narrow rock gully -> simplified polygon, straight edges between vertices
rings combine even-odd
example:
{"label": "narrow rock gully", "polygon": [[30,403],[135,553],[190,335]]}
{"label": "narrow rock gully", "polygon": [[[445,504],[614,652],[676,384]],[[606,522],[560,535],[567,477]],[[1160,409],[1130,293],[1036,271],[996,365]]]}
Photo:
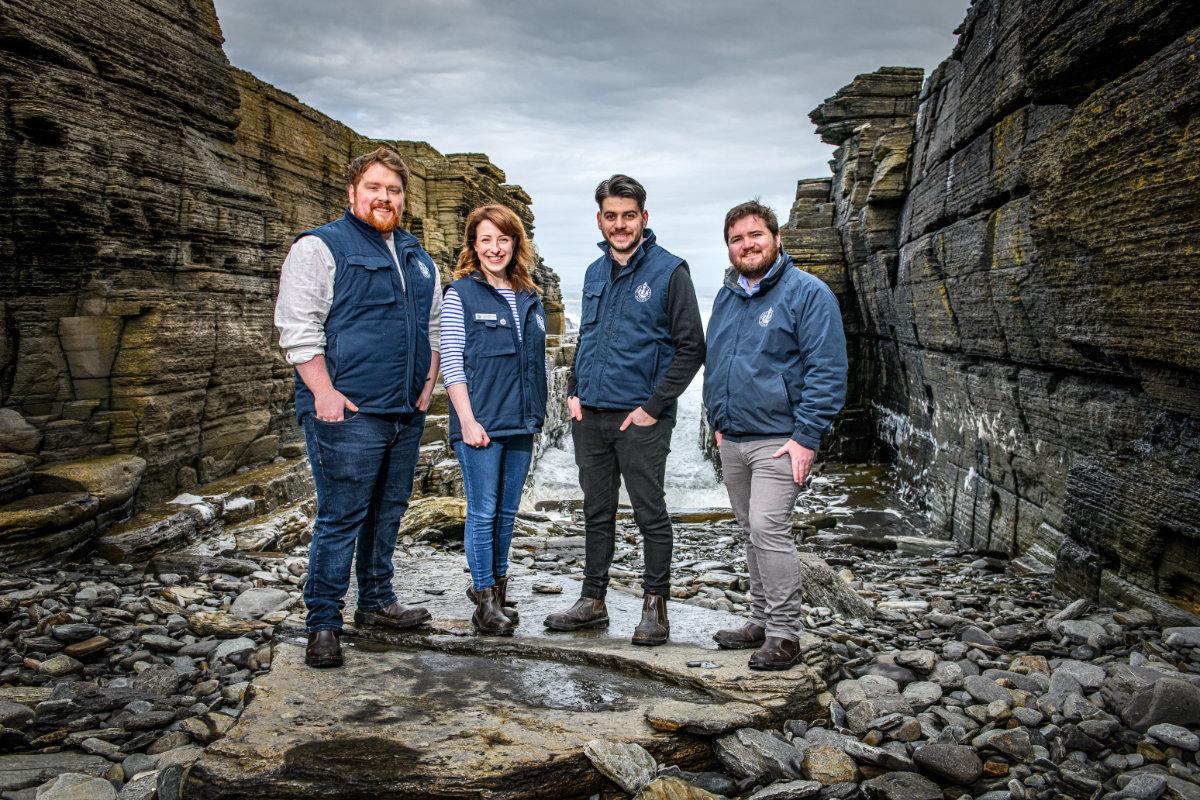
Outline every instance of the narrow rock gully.
{"label": "narrow rock gully", "polygon": [[677,514],[670,644],[656,649],[628,643],[639,612],[640,544],[627,510],[620,515],[608,630],[556,635],[542,627],[542,617],[577,597],[583,558],[582,528],[571,502],[542,502],[519,518],[510,574],[521,622],[512,638],[476,637],[470,626],[459,517],[427,515],[428,528],[404,531],[396,555],[396,584],[404,599],[430,608],[433,624],[406,634],[347,626],[345,668],[316,671],[303,666],[304,543],[285,551],[247,551],[199,541],[146,563],[89,562],[0,575],[0,798],[87,798],[740,798],[1029,799],[1076,798],[1200,799],[1200,627],[1160,627],[1148,611],[1103,609],[1053,596],[1047,578],[992,554],[958,552],[950,543],[920,536],[920,518],[897,502],[886,472],[871,466],[828,467],[802,498],[794,521],[805,588],[804,662],[787,673],[755,673],[745,667],[749,652],[717,650],[710,635],[746,614],[748,581],[741,535],[727,511],[695,509]]}

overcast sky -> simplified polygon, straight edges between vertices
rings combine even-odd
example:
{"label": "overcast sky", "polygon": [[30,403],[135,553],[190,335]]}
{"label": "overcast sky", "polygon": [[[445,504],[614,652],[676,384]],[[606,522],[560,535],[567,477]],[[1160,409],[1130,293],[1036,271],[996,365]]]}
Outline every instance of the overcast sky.
{"label": "overcast sky", "polygon": [[689,261],[698,288],[715,287],[727,261],[720,234],[724,212],[738,202],[758,195],[786,219],[798,178],[826,176],[832,149],[815,136],[807,113],[855,76],[888,65],[933,68],[950,53],[969,0],[791,0],[734,2],[627,0],[588,3],[571,0],[376,2],[309,0],[215,0],[231,62],[369,137],[424,140],[442,152],[483,152],[532,196],[538,249],[564,279],[564,290],[578,286],[585,266],[598,255],[593,194],[596,183],[614,172],[628,172],[647,186],[650,223],[663,245]]}

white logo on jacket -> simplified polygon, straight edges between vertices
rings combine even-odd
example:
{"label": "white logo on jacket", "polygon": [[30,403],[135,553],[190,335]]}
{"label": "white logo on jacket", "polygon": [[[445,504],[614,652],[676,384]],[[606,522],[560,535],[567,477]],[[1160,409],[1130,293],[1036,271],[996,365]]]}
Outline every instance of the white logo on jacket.
{"label": "white logo on jacket", "polygon": [[418,257],[418,265],[421,273],[424,278],[429,279],[430,277],[430,272],[423,260]]}
{"label": "white logo on jacket", "polygon": [[639,302],[643,303],[648,301],[651,297],[652,291],[648,284],[649,283],[643,283],[636,288],[634,292],[634,298]]}
{"label": "white logo on jacket", "polygon": [[535,315],[536,322],[538,326],[543,333],[546,331],[545,321],[543,315]]}
{"label": "white logo on jacket", "polygon": [[770,307],[759,316],[758,321],[761,327],[765,327],[770,323],[774,315],[774,311],[773,307]]}

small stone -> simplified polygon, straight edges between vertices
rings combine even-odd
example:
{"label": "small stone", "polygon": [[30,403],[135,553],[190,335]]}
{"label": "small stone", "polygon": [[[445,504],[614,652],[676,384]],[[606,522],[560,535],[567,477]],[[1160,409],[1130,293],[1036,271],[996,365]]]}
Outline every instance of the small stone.
{"label": "small stone", "polygon": [[1200,718],[1200,687],[1182,679],[1172,678],[1160,678],[1154,684],[1139,691],[1120,713],[1126,724],[1138,731],[1145,731],[1159,723],[1169,723],[1179,725],[1195,724]]}
{"label": "small stone", "polygon": [[142,646],[153,652],[174,652],[178,650],[182,647],[182,643],[168,636],[157,634],[144,634],[139,641]]}
{"label": "small stone", "polygon": [[157,793],[158,771],[150,771],[135,776],[123,786],[119,795],[119,800],[154,800]]}
{"label": "small stone", "polygon": [[60,678],[80,671],[84,667],[81,662],[67,655],[59,654],[38,664],[37,671],[41,674],[51,678]]}
{"label": "small stone", "polygon": [[747,800],[804,800],[820,793],[823,785],[817,781],[796,780],[782,783],[776,783],[750,795]]}
{"label": "small stone", "polygon": [[649,783],[636,795],[635,800],[718,800],[718,796],[692,785],[677,777],[668,776],[655,779]]}
{"label": "small stone", "polygon": [[920,711],[939,701],[943,695],[942,687],[937,683],[930,681],[919,681],[911,683],[905,687],[902,694],[912,705],[915,710]]}
{"label": "small stone", "polygon": [[915,649],[917,650],[902,651],[896,655],[896,664],[905,667],[922,674],[929,674],[937,664],[937,657],[932,651],[925,649]]}
{"label": "small stone", "polygon": [[1059,635],[1064,636],[1074,644],[1086,644],[1090,636],[1104,635],[1106,632],[1100,624],[1089,620],[1068,620],[1061,623],[1058,631]]}
{"label": "small stone", "polygon": [[998,700],[1002,700],[1011,705],[1011,696],[1008,691],[991,680],[977,675],[969,675],[964,680],[964,689],[976,700],[985,704]]}
{"label": "small stone", "polygon": [[1185,751],[1194,752],[1200,751],[1200,736],[1181,726],[1168,723],[1160,723],[1150,727],[1147,731],[1148,735],[1167,745],[1177,747]]}
{"label": "small stone", "polygon": [[561,594],[563,590],[560,585],[551,583],[535,583],[532,587],[533,593],[553,595]]}
{"label": "small stone", "polygon": [[864,782],[860,788],[869,800],[942,800],[942,791],[933,781],[919,774],[907,772],[892,772]]}
{"label": "small stone", "polygon": [[1164,643],[1171,648],[1179,650],[1187,648],[1200,648],[1200,627],[1169,627],[1164,629],[1162,633]]}
{"label": "small stone", "polygon": [[963,786],[970,785],[980,778],[984,771],[984,765],[973,748],[964,745],[940,744],[927,744],[916,750],[913,756],[914,763],[924,771],[944,781]]}
{"label": "small stone", "polygon": [[257,649],[257,644],[251,639],[243,637],[224,641],[213,651],[212,658],[213,662],[217,662],[234,659],[239,655],[248,656]]}
{"label": "small stone", "polygon": [[864,743],[847,740],[844,746],[844,752],[858,762],[889,770],[906,770],[910,771],[914,769],[914,762],[906,757],[897,755],[882,748],[870,746]]}
{"label": "small stone", "polygon": [[801,766],[804,777],[827,786],[844,782],[853,782],[857,780],[858,771],[854,761],[838,747],[827,745],[823,745],[806,749]]}
{"label": "small stone", "polygon": [[94,625],[83,623],[70,623],[54,626],[51,630],[51,635],[60,642],[71,643],[80,642],[95,636],[100,633],[100,629]]}
{"label": "small stone", "polygon": [[1008,763],[992,760],[987,760],[983,766],[983,777],[992,778],[998,778],[1008,776],[1010,769]]}
{"label": "small stone", "polygon": [[36,800],[117,800],[117,792],[110,782],[106,779],[78,773],[63,773],[46,783],[38,787],[35,796]]}
{"label": "small stone", "polygon": [[1157,800],[1167,788],[1167,776],[1163,775],[1147,773],[1140,773],[1131,778],[1116,796],[1130,800]]}
{"label": "small stone", "polygon": [[963,688],[965,677],[962,667],[953,661],[940,661],[930,675],[930,681],[939,685],[944,690],[952,691]]}
{"label": "small stone", "polygon": [[991,648],[997,647],[997,644],[991,636],[981,629],[972,625],[968,625],[960,632],[959,637],[960,641],[970,644],[979,645]]}
{"label": "small stone", "polygon": [[1022,728],[1009,729],[989,738],[987,742],[988,746],[1011,758],[1025,762],[1031,760],[1034,755],[1032,742],[1028,731]]}
{"label": "small stone", "polygon": [[68,656],[79,659],[83,659],[89,657],[105,650],[113,643],[108,637],[101,635],[97,635],[87,639],[73,643],[64,648],[63,653]]}
{"label": "small stone", "polygon": [[34,711],[24,704],[11,702],[6,700],[0,700],[0,727],[18,730],[22,729],[34,716]]}
{"label": "small stone", "polygon": [[1067,660],[1060,663],[1054,671],[1054,675],[1062,671],[1075,679],[1084,690],[1095,690],[1100,688],[1104,681],[1106,674],[1103,668],[1094,664],[1080,662],[1080,661]]}
{"label": "small stone", "polygon": [[238,595],[229,608],[229,614],[235,617],[245,619],[257,619],[264,614],[290,606],[293,601],[290,593],[283,589],[267,587],[249,589]]}
{"label": "small stone", "polygon": [[654,758],[641,746],[633,743],[611,742],[600,740],[591,740],[585,744],[583,752],[596,769],[619,786],[629,794],[637,794],[643,787],[654,779],[657,771],[657,765]]}

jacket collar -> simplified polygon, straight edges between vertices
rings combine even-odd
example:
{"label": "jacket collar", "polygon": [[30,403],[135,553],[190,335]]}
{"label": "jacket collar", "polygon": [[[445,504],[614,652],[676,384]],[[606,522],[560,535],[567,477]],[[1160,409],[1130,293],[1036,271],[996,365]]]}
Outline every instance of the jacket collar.
{"label": "jacket collar", "polygon": [[776,261],[768,271],[767,275],[759,282],[757,292],[751,296],[738,282],[739,273],[731,266],[725,271],[724,286],[737,295],[744,298],[762,296],[771,290],[781,279],[788,269],[794,268],[790,255],[781,249]]}
{"label": "jacket collar", "polygon": [[[498,291],[488,282],[480,270],[476,269],[467,276],[486,288],[492,291],[498,295]],[[514,290],[516,298],[520,300],[533,293],[529,290],[525,289]]]}

